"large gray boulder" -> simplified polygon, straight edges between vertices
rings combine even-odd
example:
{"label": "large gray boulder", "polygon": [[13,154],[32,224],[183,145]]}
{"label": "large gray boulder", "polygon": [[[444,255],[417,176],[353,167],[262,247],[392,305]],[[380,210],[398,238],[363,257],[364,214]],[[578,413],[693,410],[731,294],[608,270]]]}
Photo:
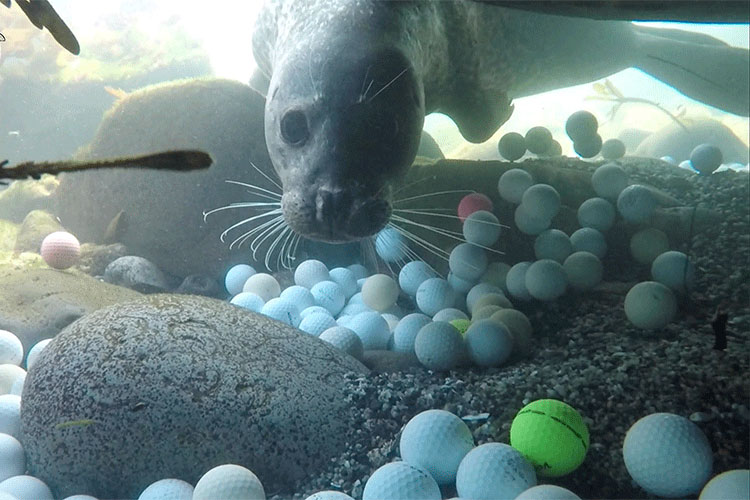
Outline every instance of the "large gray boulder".
{"label": "large gray boulder", "polygon": [[194,79],[159,84],[135,91],[118,101],[104,117],[93,140],[78,156],[83,159],[93,159],[144,154],[177,149],[200,149],[212,155],[215,164],[204,171],[179,172],[129,168],[94,170],[60,176],[60,184],[55,194],[56,212],[65,227],[83,242],[101,242],[110,222],[122,212],[127,223],[120,228],[117,239],[134,254],[148,259],[165,272],[181,277],[198,274],[221,277],[232,264],[249,260],[246,248],[230,250],[229,243],[244,231],[239,230],[230,234],[226,243],[220,241],[219,236],[228,226],[260,212],[250,209],[227,210],[213,214],[204,222],[203,212],[235,202],[268,200],[248,193],[246,188],[224,182],[230,180],[255,184],[276,192],[280,191],[251,166],[251,162],[265,172],[273,172],[264,141],[264,99],[247,86],[236,81],[213,79]]}
{"label": "large gray boulder", "polygon": [[298,479],[321,472],[331,459],[345,450],[346,434],[345,372],[367,372],[358,361],[318,339],[286,325],[217,300],[195,296],[153,295],[97,311],[70,325],[47,346],[29,372],[24,387],[21,412],[22,439],[30,471],[51,487],[58,498],[82,492],[102,498],[135,498],[148,484],[163,478],[178,478],[195,484],[202,474],[218,464],[237,463],[254,471],[268,491],[290,491]]}
{"label": "large gray boulder", "polygon": [[[40,262],[36,264],[9,266],[0,266],[0,329],[11,331],[21,340],[26,354],[37,341],[53,337],[72,322],[93,311],[116,303],[129,301],[142,296],[138,292],[109,284],[75,271],[50,269]],[[37,256],[37,261],[41,261],[41,257]]]}

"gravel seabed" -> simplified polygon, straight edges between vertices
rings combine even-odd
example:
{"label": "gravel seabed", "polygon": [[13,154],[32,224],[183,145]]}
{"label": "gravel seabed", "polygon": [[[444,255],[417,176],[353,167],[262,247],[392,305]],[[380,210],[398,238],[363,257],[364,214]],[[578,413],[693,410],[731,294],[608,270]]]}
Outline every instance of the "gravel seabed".
{"label": "gravel seabed", "polygon": [[[350,377],[349,450],[332,461],[328,471],[296,485],[297,495],[267,495],[275,500],[302,499],[317,491],[334,488],[359,499],[369,475],[378,467],[397,459],[400,428],[414,415],[428,409],[445,409],[462,417],[489,414],[488,418],[469,421],[476,443],[508,442],[510,424],[517,411],[528,402],[543,398],[562,399],[580,411],[589,428],[591,445],[582,467],[563,478],[539,481],[567,487],[583,498],[654,498],[631,481],[622,458],[622,442],[629,427],[640,418],[654,412],[669,412],[691,418],[706,434],[714,452],[714,475],[727,470],[749,467],[750,383],[747,378],[750,361],[750,221],[749,178],[747,172],[725,172],[703,177],[656,160],[624,160],[631,183],[647,183],[664,191],[690,206],[704,206],[721,214],[720,223],[693,237],[689,248],[672,248],[687,252],[696,267],[696,283],[689,297],[681,303],[677,319],[660,331],[650,332],[637,329],[628,323],[623,310],[624,293],[596,293],[564,297],[552,303],[518,305],[530,318],[535,330],[534,353],[528,358],[497,369],[466,368],[438,374],[418,367],[403,372]],[[634,265],[608,265],[605,258],[605,280],[631,284],[649,279],[649,268]],[[718,305],[729,314],[727,350],[713,350],[714,336],[711,321]],[[575,162],[574,168],[594,169],[597,165]],[[444,499],[456,494],[453,490],[444,490]]]}

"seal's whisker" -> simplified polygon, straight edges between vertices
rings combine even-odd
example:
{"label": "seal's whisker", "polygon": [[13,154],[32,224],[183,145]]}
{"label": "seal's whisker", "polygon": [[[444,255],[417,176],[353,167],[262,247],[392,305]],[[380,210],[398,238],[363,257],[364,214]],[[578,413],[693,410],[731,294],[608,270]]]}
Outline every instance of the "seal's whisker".
{"label": "seal's whisker", "polygon": [[224,242],[225,237],[234,229],[243,225],[254,221],[255,220],[265,217],[276,215],[277,217],[271,220],[275,220],[280,217],[284,217],[281,214],[281,208],[272,210],[265,213],[256,215],[242,220],[234,224],[223,231],[220,236],[220,241]]}
{"label": "seal's whisker", "polygon": [[250,162],[251,166],[265,178],[281,191],[283,190],[280,184],[281,180],[276,172],[272,167],[271,173],[275,175],[276,179],[278,179],[279,183],[273,180],[267,173],[263,171],[258,167],[251,161]]}
{"label": "seal's whisker", "polygon": [[409,67],[406,67],[397,75],[390,81],[386,84],[377,92],[371,97],[367,101],[370,102],[375,99],[378,95],[384,91],[396,81],[404,74],[408,71]]}
{"label": "seal's whisker", "polygon": [[294,259],[293,247],[295,240],[299,235],[290,228],[290,229],[279,253],[280,259],[280,266],[286,269],[291,270]]}
{"label": "seal's whisker", "polygon": [[238,247],[242,245],[245,241],[264,228],[271,224],[275,224],[282,216],[277,214],[277,217],[265,222],[258,226],[254,227],[241,235],[232,242],[233,246],[236,243]]}
{"label": "seal's whisker", "polygon": [[[279,215],[273,219],[251,229],[234,239],[230,245],[230,249],[234,248],[236,244],[237,249],[246,241],[256,233],[271,225],[277,224],[279,220],[283,216]],[[228,230],[224,232],[228,232]],[[225,236],[224,234],[221,236]]]}
{"label": "seal's whisker", "polygon": [[208,216],[214,213],[225,210],[237,208],[250,208],[273,207],[279,207],[278,210],[280,210],[280,202],[237,202],[229,205],[213,209],[208,211],[204,211],[203,214],[204,222],[206,222]]}
{"label": "seal's whisker", "polygon": [[423,194],[400,199],[393,202],[393,204],[420,199],[436,196],[442,195],[453,194],[470,194],[476,192],[472,190],[446,190],[448,191],[443,191],[428,193]]}
{"label": "seal's whisker", "polygon": [[[263,196],[270,199],[280,200],[282,196],[281,192],[276,192],[251,184],[238,181],[230,180],[225,180],[226,183],[233,184],[245,187],[249,189],[252,194],[259,196]],[[280,186],[278,190],[281,190]]]}
{"label": "seal's whisker", "polygon": [[[426,224],[417,222],[411,220],[394,214],[391,219],[401,222],[417,226],[435,233],[458,241],[462,243],[467,243],[462,233],[440,228]],[[474,243],[470,243],[473,245],[484,249],[490,252],[500,255],[504,255],[504,252],[485,246]]]}
{"label": "seal's whisker", "polygon": [[[267,269],[271,269],[270,264],[270,258],[275,250],[277,246],[281,241],[288,233],[291,229],[285,224],[283,223],[281,232],[278,235],[272,242],[269,247],[264,259],[264,263]],[[277,257],[277,269],[279,266],[279,261],[278,259],[281,254],[281,248],[279,248],[279,253]]]}
{"label": "seal's whisker", "polygon": [[369,85],[368,86],[366,91],[365,88],[365,83],[367,82],[367,78],[369,74],[369,72],[373,65],[369,65],[365,73],[361,87],[360,93],[357,100],[357,103],[361,103],[364,99],[372,84],[373,80],[371,80]]}
{"label": "seal's whisker", "polygon": [[437,246],[412,233],[406,229],[397,225],[393,225],[403,236],[437,257],[447,262],[449,259],[449,253]]}
{"label": "seal's whisker", "polygon": [[257,252],[266,240],[271,237],[277,232],[282,230],[286,226],[282,218],[275,224],[267,228],[255,238],[251,244],[251,247],[253,259],[257,261]]}
{"label": "seal's whisker", "polygon": [[434,180],[436,176],[427,176],[423,177],[403,185],[394,191],[393,195],[397,194],[402,191],[417,184],[424,182],[428,180]]}
{"label": "seal's whisker", "polygon": [[[432,213],[431,211],[423,210],[401,209],[393,209],[393,212],[406,213],[436,217],[441,217],[448,218],[456,220],[460,220],[459,216],[453,215]],[[489,221],[479,220],[475,220],[474,222],[485,224],[489,226],[504,228],[509,228],[509,226],[502,224]]]}
{"label": "seal's whisker", "polygon": [[255,228],[252,232],[257,233],[250,244],[250,248],[254,253],[259,248],[267,234],[283,224],[283,217],[278,217],[261,225]]}

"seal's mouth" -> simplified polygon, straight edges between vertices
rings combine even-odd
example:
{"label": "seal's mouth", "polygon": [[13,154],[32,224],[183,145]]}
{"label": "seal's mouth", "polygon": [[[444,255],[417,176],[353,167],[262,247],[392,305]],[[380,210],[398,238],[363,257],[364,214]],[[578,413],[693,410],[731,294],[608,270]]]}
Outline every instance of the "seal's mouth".
{"label": "seal's mouth", "polygon": [[357,196],[346,190],[340,189],[336,190],[321,188],[307,196],[302,195],[299,191],[286,191],[282,198],[282,213],[287,224],[297,233],[309,239],[331,243],[342,243],[356,241],[372,236],[385,227],[391,215],[391,204],[383,198]]}

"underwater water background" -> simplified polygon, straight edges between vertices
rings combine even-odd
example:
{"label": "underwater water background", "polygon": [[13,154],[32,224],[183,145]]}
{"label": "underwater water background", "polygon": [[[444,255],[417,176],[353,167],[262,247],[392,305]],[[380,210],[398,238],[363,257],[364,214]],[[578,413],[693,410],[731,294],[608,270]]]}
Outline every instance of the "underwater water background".
{"label": "underwater water background", "polygon": [[[249,163],[265,161],[262,99],[246,87],[256,66],[252,51],[253,28],[261,2],[51,0],[80,42],[81,54],[74,57],[31,23],[15,4],[0,13],[0,162],[17,163],[135,155],[157,150],[214,147],[215,165],[205,173],[167,173],[151,179],[121,168],[0,184],[0,328],[17,336],[22,358],[3,358],[17,343],[0,340],[0,433],[16,436],[26,454],[21,469],[46,481],[57,499],[75,493],[135,498],[165,470],[184,481],[181,498],[190,498],[200,477],[213,466],[241,461],[259,477],[244,493],[262,498],[303,500],[316,491],[332,490],[367,499],[367,483],[385,465],[407,459],[401,439],[412,417],[440,409],[460,418],[426,426],[423,442],[449,440],[441,426],[458,425],[465,447],[511,442],[511,424],[523,407],[543,398],[564,401],[580,414],[568,428],[590,434],[583,462],[561,477],[535,476],[539,483],[563,486],[582,498],[663,498],[627,467],[622,445],[631,426],[648,414],[671,413],[683,417],[667,462],[697,470],[686,481],[696,483],[709,461],[710,475],[749,467],[750,397],[750,183],[748,175],[750,119],[700,104],[634,67],[597,81],[514,100],[514,115],[482,145],[467,142],[447,114],[426,115],[424,127],[448,161],[439,164],[444,178],[424,188],[432,163],[420,159],[405,183],[400,215],[418,222],[413,238],[345,245],[301,243],[260,227],[239,249],[231,242],[267,218],[218,237],[249,214],[222,208],[233,203],[279,203],[281,187],[271,170],[261,175]],[[507,278],[541,257],[536,233],[518,229],[517,208],[497,187],[501,174],[517,168],[556,190],[555,215],[546,220],[573,253],[573,234],[584,224],[577,209],[589,197],[604,197],[590,179],[606,158],[579,159],[566,130],[566,119],[580,109],[595,114],[602,139],[621,138],[628,154],[616,160],[629,184],[642,185],[659,213],[647,223],[630,221],[614,196],[601,255],[585,262],[600,265],[598,284],[584,291],[552,292],[552,301],[513,288]],[[475,347],[472,359],[428,345],[418,354],[417,330],[407,334],[407,353],[394,348],[408,318],[439,324],[436,314],[455,322],[438,344],[465,349],[468,325],[510,314],[504,339],[514,347],[501,361],[479,363],[488,346]],[[450,279],[452,248],[468,237],[457,205],[470,190],[486,195],[499,240],[487,242],[487,270],[471,278]],[[726,164],[713,175],[702,175],[686,164],[634,151],[676,124],[709,124],[701,136],[723,148]],[[656,328],[640,328],[625,299],[637,282],[653,282],[652,261],[668,249],[686,255],[694,275],[688,292],[675,291],[649,309]],[[524,133],[543,125],[561,145],[562,157],[526,154],[511,164],[498,153],[498,141],[508,132]],[[750,25],[636,23],[706,33],[735,47],[750,48]],[[437,269],[434,285],[456,293],[451,301],[432,289],[421,294],[399,281],[399,270],[416,258]],[[55,231],[70,231],[81,241],[71,267],[56,269],[41,243]],[[326,262],[317,279],[297,276],[293,270],[307,258]],[[474,311],[466,293],[483,283],[487,296]],[[436,498],[460,497],[454,478],[442,484]],[[328,336],[336,351],[314,339],[333,326],[345,328]],[[99,481],[98,462],[123,468]],[[680,497],[697,499],[707,477]],[[564,256],[551,274],[564,282]],[[444,227],[435,222],[435,213],[453,217]],[[252,264],[252,275],[232,265]],[[61,252],[78,244],[60,240]],[[287,294],[298,308],[277,300]],[[422,199],[444,189],[447,196]]]}

